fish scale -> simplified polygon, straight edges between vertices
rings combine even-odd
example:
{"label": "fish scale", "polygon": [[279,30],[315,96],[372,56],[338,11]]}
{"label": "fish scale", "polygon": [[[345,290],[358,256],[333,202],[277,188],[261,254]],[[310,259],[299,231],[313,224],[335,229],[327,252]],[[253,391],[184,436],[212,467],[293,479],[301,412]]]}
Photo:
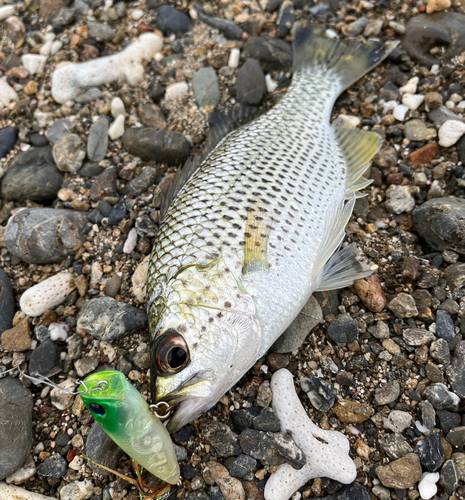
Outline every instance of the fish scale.
{"label": "fish scale", "polygon": [[[344,228],[351,214],[356,193],[368,183],[362,177],[370,159],[379,147],[379,140],[375,134],[346,130],[341,123],[330,125],[329,120],[334,101],[343,90],[376,64],[384,56],[371,47],[348,48],[335,40],[325,40],[310,34],[313,46],[305,39],[295,43],[293,82],[281,101],[265,114],[227,135],[206,157],[178,193],[160,226],[150,260],[147,285],[149,326],[152,339],[152,393],[155,399],[182,403],[170,424],[172,430],[182,425],[213,405],[266,351],[293,320],[315,290],[346,286],[355,279],[371,273],[370,268],[361,262],[352,246],[333,255],[344,238]],[[187,364],[172,369],[167,352],[177,352]]]}

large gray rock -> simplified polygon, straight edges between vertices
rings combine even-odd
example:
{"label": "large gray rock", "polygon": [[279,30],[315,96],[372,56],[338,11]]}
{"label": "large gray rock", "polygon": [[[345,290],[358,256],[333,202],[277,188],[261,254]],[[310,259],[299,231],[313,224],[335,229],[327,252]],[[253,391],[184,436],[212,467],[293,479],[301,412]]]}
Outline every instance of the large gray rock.
{"label": "large gray rock", "polygon": [[63,183],[63,178],[57,169],[54,162],[51,147],[44,147],[42,148],[32,148],[28,151],[19,153],[11,163],[3,179],[1,189],[1,197],[6,200],[22,201],[26,200],[30,200],[38,202],[45,202],[55,199],[57,194]]}
{"label": "large gray rock", "polygon": [[15,312],[15,299],[14,294],[10,280],[8,276],[4,271],[0,269],[0,336],[6,330],[12,328],[12,322]]}
{"label": "large gray rock", "polygon": [[41,264],[58,262],[75,253],[85,238],[83,231],[87,221],[87,214],[71,210],[44,208],[27,208],[20,211],[10,218],[5,233],[5,245],[10,253],[29,263],[37,263]]}
{"label": "large gray rock", "polygon": [[465,255],[465,200],[457,198],[435,198],[424,203],[413,212],[413,221],[415,229],[418,233],[428,244],[432,248],[440,251],[451,250]]}
{"label": "large gray rock", "polygon": [[291,324],[279,338],[275,342],[270,349],[272,352],[279,353],[286,353],[295,351],[302,345],[310,331],[318,325],[323,320],[323,314],[320,306],[317,300],[312,296],[298,315]]}
{"label": "large gray rock", "polygon": [[29,456],[32,444],[32,421],[33,399],[29,390],[23,387],[19,380],[9,377],[0,380],[0,481],[20,468]]}
{"label": "large gray rock", "polygon": [[251,37],[244,46],[244,57],[256,59],[258,60],[263,70],[267,72],[275,71],[286,71],[290,69],[292,64],[292,50],[290,44],[282,40],[265,36],[258,37]]}
{"label": "large gray rock", "polygon": [[95,338],[108,341],[112,341],[119,337],[140,329],[147,325],[147,316],[145,311],[136,308],[128,304],[121,303],[110,297],[100,297],[86,302],[83,307],[78,322],[78,327],[90,334]]}

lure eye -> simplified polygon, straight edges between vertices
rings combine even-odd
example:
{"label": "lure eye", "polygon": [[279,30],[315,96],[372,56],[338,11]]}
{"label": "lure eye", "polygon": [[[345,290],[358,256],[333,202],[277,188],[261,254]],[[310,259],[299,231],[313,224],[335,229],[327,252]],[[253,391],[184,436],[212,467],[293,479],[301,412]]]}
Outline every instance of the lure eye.
{"label": "lure eye", "polygon": [[177,373],[183,369],[189,363],[189,351],[186,343],[183,337],[174,330],[170,329],[159,338],[155,346],[155,352],[156,368],[159,375],[169,375]]}
{"label": "lure eye", "polygon": [[89,409],[94,413],[97,415],[101,416],[105,415],[105,409],[100,404],[96,403],[90,403],[89,405]]}

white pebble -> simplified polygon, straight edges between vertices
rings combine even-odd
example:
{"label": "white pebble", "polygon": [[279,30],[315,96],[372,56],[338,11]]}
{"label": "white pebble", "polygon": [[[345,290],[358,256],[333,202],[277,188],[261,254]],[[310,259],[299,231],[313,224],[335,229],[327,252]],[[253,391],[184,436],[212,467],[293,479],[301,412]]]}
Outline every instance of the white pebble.
{"label": "white pebble", "polygon": [[21,58],[22,65],[28,70],[31,75],[38,73],[42,73],[44,71],[46,60],[47,62],[47,57],[43,55],[35,54],[24,54]]}
{"label": "white pebble", "polygon": [[144,13],[143,10],[139,9],[135,9],[131,12],[131,16],[134,21],[138,21],[139,20],[143,17]]}
{"label": "white pebble", "polygon": [[446,120],[441,126],[438,133],[439,141],[439,145],[443,147],[449,147],[455,144],[462,136],[465,132],[465,123],[461,121],[455,120]]}
{"label": "white pebble", "polygon": [[12,101],[16,101],[18,98],[16,91],[7,83],[6,78],[0,78],[0,109],[8,106]]}
{"label": "white pebble", "polygon": [[93,493],[94,486],[89,480],[85,479],[84,481],[75,481],[71,483],[67,484],[61,489],[60,494],[60,500],[85,500],[91,497]]}
{"label": "white pebble", "polygon": [[426,435],[430,435],[431,432],[430,431],[427,427],[422,424],[417,420],[416,422],[415,420],[415,425],[418,430],[419,431],[423,434]]}
{"label": "white pebble", "polygon": [[103,275],[103,271],[101,266],[99,262],[98,261],[94,261],[91,267],[91,272],[90,283],[93,284],[99,284],[101,279]]}
{"label": "white pebble", "polygon": [[445,102],[445,106],[449,109],[454,109],[455,107],[455,103],[453,101],[449,100]]}
{"label": "white pebble", "polygon": [[126,240],[123,247],[123,251],[125,254],[129,254],[133,252],[136,246],[137,242],[137,232],[135,228],[132,228],[129,232]]}
{"label": "white pebble", "polygon": [[110,126],[108,130],[108,134],[111,140],[115,140],[119,138],[124,134],[125,128],[124,126],[125,118],[124,114],[122,114],[116,117],[116,118]]}
{"label": "white pebble", "polygon": [[325,32],[325,33],[328,38],[338,38],[338,36],[337,32],[332,29],[327,29]]}
{"label": "white pebble", "polygon": [[348,124],[351,128],[355,128],[360,125],[361,121],[362,120],[358,117],[350,115],[341,114],[338,118]]}
{"label": "white pebble", "polygon": [[30,492],[25,489],[18,486],[9,485],[4,482],[0,482],[0,498],[3,500],[56,500],[56,498],[43,495],[39,493]]}
{"label": "white pebble", "polygon": [[465,107],[465,100],[463,100],[459,102],[456,107],[460,109],[464,109]]}
{"label": "white pebble", "polygon": [[55,388],[51,391],[50,396],[52,405],[60,410],[64,410],[72,405],[74,398],[73,394],[76,382],[75,378],[70,378],[57,385],[60,388]]}
{"label": "white pebble", "polygon": [[162,38],[153,33],[144,33],[134,42],[122,51],[118,53],[81,63],[67,63],[57,68],[52,75],[52,96],[56,102],[63,104],[75,98],[82,90],[92,87],[96,87],[116,81],[125,82],[131,85],[136,85],[142,82],[145,71],[143,61],[151,60],[154,56],[163,46]]}
{"label": "white pebble", "polygon": [[419,77],[414,77],[410,79],[409,79],[407,83],[399,89],[402,94],[406,93],[415,94],[416,92],[419,81]]}
{"label": "white pebble", "polygon": [[165,93],[165,100],[169,101],[170,100],[174,100],[182,98],[187,92],[188,90],[188,84],[185,82],[178,82],[173,84],[172,84],[167,87]]}
{"label": "white pebble", "polygon": [[418,490],[422,499],[427,500],[431,499],[437,492],[437,488],[436,484],[440,477],[440,475],[437,471],[436,473],[424,473],[420,482],[418,486]]}
{"label": "white pebble", "polygon": [[425,98],[423,95],[406,93],[403,96],[402,100],[402,104],[406,106],[411,110],[416,110],[423,102]]}
{"label": "white pebble", "polygon": [[49,32],[45,34],[44,39],[47,43],[49,41],[53,42],[55,40],[56,36],[56,34],[52,32]]}
{"label": "white pebble", "polygon": [[[6,483],[22,484],[33,476],[36,472],[36,468],[34,460],[32,456],[33,455],[29,455],[25,463],[16,471],[5,479]],[[4,499],[3,495],[1,498]]]}
{"label": "white pebble", "polygon": [[278,86],[277,82],[274,80],[270,74],[266,74],[265,79],[266,87],[268,92],[271,93],[275,91]]}
{"label": "white pebble", "polygon": [[125,116],[125,107],[123,102],[121,98],[117,97],[116,97],[112,99],[111,104],[111,112],[112,116],[116,119],[117,117],[121,115]]}
{"label": "white pebble", "polygon": [[191,8],[190,10],[189,8],[189,16],[192,18],[190,19],[197,20],[198,18],[198,14],[195,8]]}
{"label": "white pebble", "polygon": [[65,323],[54,322],[49,325],[48,330],[51,340],[56,341],[66,341],[70,330],[69,326]]}
{"label": "white pebble", "polygon": [[54,41],[52,44],[51,51],[51,55],[54,55],[60,51],[63,46],[63,43],[60,41]]}
{"label": "white pebble", "polygon": [[355,464],[349,456],[350,444],[346,436],[339,432],[322,430],[311,421],[296,394],[292,375],[287,369],[281,369],[274,374],[271,380],[271,386],[273,394],[272,406],[281,422],[281,431],[291,433],[292,437],[305,454],[307,462],[302,469],[296,470],[288,464],[281,465],[269,478],[265,487],[265,500],[287,500],[302,486],[312,479],[322,477],[332,478],[344,484],[349,484],[355,480],[357,473]]}
{"label": "white pebble", "polygon": [[51,41],[46,41],[41,47],[39,51],[41,55],[47,57],[50,55],[52,47],[53,42]]}
{"label": "white pebble", "polygon": [[236,48],[233,48],[230,53],[229,59],[228,62],[228,66],[232,68],[237,68],[239,64],[240,56],[240,49]]}
{"label": "white pebble", "polygon": [[399,104],[394,108],[393,113],[394,118],[399,121],[404,121],[409,110],[407,106],[403,104]]}
{"label": "white pebble", "polygon": [[2,21],[15,14],[16,10],[14,6],[10,5],[0,6],[0,21]]}
{"label": "white pebble", "polygon": [[437,75],[439,73],[440,69],[440,65],[439,64],[435,64],[433,65],[432,65],[430,70],[433,75]]}
{"label": "white pebble", "polygon": [[146,286],[150,256],[147,256],[137,267],[132,277],[132,291],[138,302],[142,304],[146,302]]}
{"label": "white pebble", "polygon": [[41,316],[47,310],[53,309],[64,302],[69,294],[74,290],[75,286],[73,275],[69,273],[59,273],[33,286],[23,293],[20,300],[20,308],[27,316],[34,317]]}
{"label": "white pebble", "polygon": [[385,102],[383,105],[383,114],[386,114],[391,110],[395,109],[396,106],[400,104],[398,102],[394,100],[392,100]]}

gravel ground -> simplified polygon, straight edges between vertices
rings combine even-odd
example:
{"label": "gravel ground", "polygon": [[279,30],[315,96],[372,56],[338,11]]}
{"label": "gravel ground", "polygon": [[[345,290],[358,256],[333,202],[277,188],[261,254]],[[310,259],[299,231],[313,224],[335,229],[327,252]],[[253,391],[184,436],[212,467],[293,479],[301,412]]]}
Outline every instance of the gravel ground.
{"label": "gravel ground", "polygon": [[[262,499],[265,482],[281,463],[303,466],[280,446],[279,423],[271,407],[270,376],[284,366],[293,374],[298,395],[311,420],[322,429],[344,432],[350,442],[350,454],[357,466],[357,480],[350,487],[325,478],[312,479],[292,498],[363,499],[465,498],[465,460],[465,242],[465,93],[464,82],[465,19],[462,0],[432,0],[411,3],[389,0],[349,2],[286,0],[160,4],[153,0],[115,3],[98,0],[31,0],[16,3],[0,0],[0,335],[0,374],[19,364],[25,373],[46,375],[55,383],[75,389],[77,378],[107,368],[119,369],[149,398],[149,352],[144,301],[147,260],[158,225],[161,204],[177,166],[200,148],[207,135],[209,112],[238,103],[268,109],[287,91],[292,59],[290,30],[295,21],[309,19],[330,36],[402,42],[382,65],[355,84],[337,100],[333,114],[384,137],[384,145],[372,164],[367,197],[359,199],[347,230],[347,241],[356,243],[379,270],[345,290],[315,294],[282,338],[211,411],[173,435],[184,481],[171,497],[207,500]],[[0,379],[0,479],[57,499],[132,499],[137,493],[129,483],[89,464],[80,454],[127,474],[131,472],[129,460],[98,428],[80,399],[11,373]]]}

